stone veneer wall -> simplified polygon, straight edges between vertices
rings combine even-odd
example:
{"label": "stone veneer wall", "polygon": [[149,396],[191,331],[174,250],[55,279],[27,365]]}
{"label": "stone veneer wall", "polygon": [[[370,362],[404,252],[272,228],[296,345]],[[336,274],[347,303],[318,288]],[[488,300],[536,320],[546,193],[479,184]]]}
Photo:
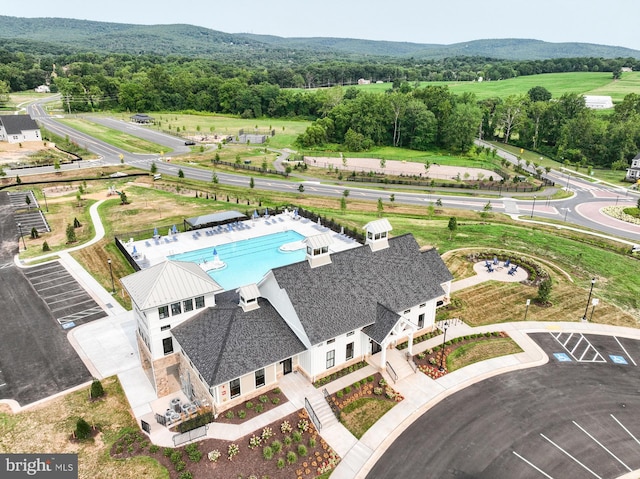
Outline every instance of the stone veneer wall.
{"label": "stone veneer wall", "polygon": [[170,374],[167,370],[169,367],[177,365],[179,361],[179,353],[174,353],[154,361],[153,365],[156,387],[156,391],[158,398],[166,396],[177,391],[171,390],[168,375]]}
{"label": "stone veneer wall", "polygon": [[187,359],[181,354],[179,354],[179,372],[181,378],[186,378],[188,373],[190,373],[191,382],[196,398],[202,401],[207,401],[210,405],[213,404],[213,398],[205,386],[200,379],[196,370],[192,368]]}

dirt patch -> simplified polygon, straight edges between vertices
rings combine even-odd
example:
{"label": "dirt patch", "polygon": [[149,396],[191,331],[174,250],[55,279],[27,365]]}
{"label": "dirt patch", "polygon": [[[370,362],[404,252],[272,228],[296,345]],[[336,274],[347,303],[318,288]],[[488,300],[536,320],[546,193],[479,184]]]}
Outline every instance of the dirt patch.
{"label": "dirt patch", "polygon": [[370,158],[347,158],[347,163],[346,168],[341,158],[321,157],[305,157],[305,162],[310,166],[325,168],[330,167],[348,171],[364,172],[366,173],[371,172],[399,176],[418,176],[427,178],[455,180],[459,177],[461,178],[476,179],[493,177],[494,181],[499,181],[503,178],[493,171],[485,169],[431,164],[427,170],[424,163],[393,160],[385,160],[383,169],[380,164],[380,159]]}
{"label": "dirt patch", "polygon": [[27,141],[20,143],[15,143],[0,142],[0,165],[3,165],[20,162],[28,162],[29,160],[28,156],[51,148],[47,146],[48,143],[41,141]]}
{"label": "dirt patch", "polygon": [[[155,459],[168,469],[170,479],[177,479],[188,471],[193,479],[249,477],[279,479],[311,479],[335,467],[339,461],[338,456],[318,434],[304,410],[300,410],[259,430],[247,435],[236,441],[227,441],[215,439],[208,439],[179,448],[160,448],[151,445],[145,435],[139,432],[123,435],[111,448],[112,457],[123,459],[139,456],[148,456]],[[209,459],[218,455],[215,461]]]}

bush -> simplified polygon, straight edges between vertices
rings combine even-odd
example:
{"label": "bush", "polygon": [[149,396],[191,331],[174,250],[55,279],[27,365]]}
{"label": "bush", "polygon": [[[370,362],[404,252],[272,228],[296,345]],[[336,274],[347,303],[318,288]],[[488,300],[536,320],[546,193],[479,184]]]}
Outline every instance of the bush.
{"label": "bush", "polygon": [[103,387],[101,383],[98,379],[94,379],[91,385],[90,392],[90,397],[93,399],[98,398],[104,396],[105,393]]}
{"label": "bush", "polygon": [[352,389],[351,386],[346,386],[344,389],[346,394],[349,394],[350,393]]}
{"label": "bush", "polygon": [[283,441],[284,445],[289,446],[291,445],[292,441],[291,437],[289,436],[285,436],[283,439]]}
{"label": "bush", "polygon": [[266,446],[264,447],[263,448],[263,457],[265,460],[269,460],[273,458],[274,452],[271,446]]}
{"label": "bush", "polygon": [[254,407],[256,413],[262,413],[264,409],[264,408],[263,404],[258,404]]}
{"label": "bush", "polygon": [[152,444],[149,448],[149,452],[152,453],[157,453],[159,450],[160,449],[158,445]]}
{"label": "bush", "polygon": [[219,458],[221,455],[221,453],[217,450],[213,450],[208,453],[207,456],[210,461],[216,463]]}
{"label": "bush", "polygon": [[81,440],[89,438],[91,435],[91,426],[82,418],[78,418],[76,425],[75,434],[76,438]]}
{"label": "bush", "polygon": [[173,450],[170,456],[170,459],[173,464],[176,464],[181,461],[182,458],[182,454],[180,450]]}
{"label": "bush", "polygon": [[242,410],[238,411],[238,416],[240,419],[244,419],[246,416],[246,412],[245,410]]}
{"label": "bush", "polygon": [[175,464],[175,468],[176,472],[180,472],[184,470],[186,468],[186,464],[184,461],[180,460]]}
{"label": "bush", "polygon": [[367,382],[371,382],[370,383],[374,381],[374,377],[373,376],[369,376],[368,378],[367,376]]}
{"label": "bush", "polygon": [[284,459],[283,458],[279,458],[277,462],[277,465],[278,469],[282,469],[284,468],[286,464]]}
{"label": "bush", "polygon": [[257,436],[255,435],[256,434],[252,435],[249,441],[249,448],[252,449],[253,449],[261,445],[262,440],[261,437]]}
{"label": "bush", "polygon": [[278,440],[274,440],[271,445],[271,447],[273,450],[274,454],[277,454],[281,452],[282,448],[282,443]]}
{"label": "bush", "polygon": [[298,446],[297,451],[299,456],[303,457],[307,455],[307,448],[305,445],[301,444],[299,445]]}
{"label": "bush", "polygon": [[296,453],[292,451],[289,451],[286,456],[286,460],[289,465],[293,464],[298,461],[296,460],[298,459]]}
{"label": "bush", "polygon": [[251,401],[247,401],[247,403],[245,405],[247,409],[253,409],[254,405],[255,404]]}
{"label": "bush", "polygon": [[236,456],[239,452],[239,448],[237,444],[233,443],[228,446],[228,459],[231,461],[235,455]]}
{"label": "bush", "polygon": [[192,462],[196,462],[196,463],[200,461],[202,457],[202,453],[199,449],[197,443],[193,443],[185,447],[185,451],[187,452],[189,458]]}
{"label": "bush", "polygon": [[306,432],[309,428],[309,421],[306,419],[300,419],[298,423],[298,429],[302,432]]}
{"label": "bush", "polygon": [[309,440],[309,447],[313,448],[315,447],[317,442],[316,441],[315,437],[311,436]]}
{"label": "bush", "polygon": [[381,387],[376,387],[373,389],[373,393],[376,395],[382,395],[383,391],[383,388]]}
{"label": "bush", "polygon": [[267,403],[268,401],[268,396],[266,395],[262,395],[259,397],[259,401],[262,403]]}
{"label": "bush", "polygon": [[301,441],[302,437],[302,433],[299,431],[294,431],[292,434],[293,441],[297,443]]}
{"label": "bush", "polygon": [[340,390],[336,392],[336,396],[339,398],[342,398],[344,396],[344,392],[341,390]]}
{"label": "bush", "polygon": [[274,436],[273,430],[269,427],[264,427],[261,434],[261,438],[265,441],[269,439],[273,436]]}
{"label": "bush", "polygon": [[178,477],[178,479],[193,479],[193,477],[192,473],[188,471],[183,471]]}
{"label": "bush", "polygon": [[275,388],[271,391],[275,394],[280,394],[281,392],[280,388],[276,388],[278,387]]}
{"label": "bush", "polygon": [[281,427],[280,428],[282,433],[285,434],[289,433],[292,431],[292,427],[290,423],[289,422],[285,420],[281,425]]}
{"label": "bush", "polygon": [[280,402],[280,398],[276,397],[274,397],[271,399],[271,403],[274,405],[276,405]]}
{"label": "bush", "polygon": [[225,415],[226,418],[229,419],[233,419],[234,417],[235,416],[233,411],[228,411]]}
{"label": "bush", "polygon": [[165,447],[163,450],[163,455],[166,457],[170,457],[172,452],[173,452],[173,449],[169,448],[170,447]]}

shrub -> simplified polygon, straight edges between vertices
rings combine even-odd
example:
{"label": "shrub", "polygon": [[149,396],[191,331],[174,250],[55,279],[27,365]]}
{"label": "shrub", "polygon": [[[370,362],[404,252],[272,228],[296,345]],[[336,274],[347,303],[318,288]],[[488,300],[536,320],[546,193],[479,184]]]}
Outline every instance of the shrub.
{"label": "shrub", "polygon": [[346,394],[349,394],[350,393],[352,389],[351,386],[346,386],[344,389]]}
{"label": "shrub", "polygon": [[246,416],[246,411],[244,410],[239,410],[238,412],[238,416],[240,419],[244,419]]}
{"label": "shrub", "polygon": [[344,392],[341,390],[340,390],[336,392],[336,396],[339,398],[342,398],[344,396]]}
{"label": "shrub", "polygon": [[277,405],[280,401],[280,398],[276,397],[273,397],[271,400],[271,401],[273,405]]}
{"label": "shrub", "polygon": [[160,449],[158,445],[152,444],[149,448],[149,452],[152,453],[157,453],[159,450]]}
{"label": "shrub", "polygon": [[368,378],[367,376],[367,382],[371,382],[370,383],[374,381],[374,377],[373,376],[369,376]]}
{"label": "shrub", "polygon": [[228,446],[228,459],[231,461],[235,455],[236,456],[239,452],[239,448],[237,444],[233,443]]}
{"label": "shrub", "polygon": [[262,403],[267,403],[268,401],[268,396],[266,395],[262,395],[259,397],[259,401]]}
{"label": "shrub", "polygon": [[263,404],[258,404],[254,407],[256,413],[262,413],[264,409],[264,408]]}
{"label": "shrub", "polygon": [[199,449],[197,443],[193,443],[185,447],[185,451],[186,451],[189,458],[192,462],[196,462],[196,463],[200,461],[202,457],[202,453]]}
{"label": "shrub", "polygon": [[181,461],[182,457],[182,454],[180,450],[173,450],[170,456],[170,459],[171,461],[174,465]]}
{"label": "shrub", "polygon": [[387,385],[387,383],[385,379],[383,378],[378,382],[379,386],[383,387]]}
{"label": "shrub", "polygon": [[317,442],[316,441],[315,437],[311,436],[309,440],[309,447],[313,448],[315,447]]}
{"label": "shrub", "polygon": [[298,422],[298,429],[302,432],[306,432],[309,428],[309,421],[306,419],[300,419]]}
{"label": "shrub", "polygon": [[226,418],[229,419],[233,419],[234,417],[235,416],[233,411],[228,411],[225,415]]}
{"label": "shrub", "polygon": [[178,477],[178,479],[193,479],[193,477],[192,473],[188,471],[183,471]]}
{"label": "shrub", "polygon": [[285,436],[283,439],[283,441],[284,445],[288,446],[291,445],[292,441],[291,437],[289,436]]}
{"label": "shrub", "polygon": [[254,435],[252,435],[249,441],[249,448],[252,449],[253,449],[261,445],[262,439],[261,441],[261,437]]}
{"label": "shrub", "polygon": [[296,443],[301,441],[302,437],[302,433],[299,431],[294,431],[292,434],[293,439]]}
{"label": "shrub", "polygon": [[175,468],[176,472],[180,472],[184,470],[186,468],[186,464],[184,461],[180,460],[179,462],[175,464]]}
{"label": "shrub", "polygon": [[303,457],[307,455],[307,448],[305,445],[301,444],[299,445],[298,446],[297,451],[299,456]]}
{"label": "shrub", "polygon": [[281,425],[281,427],[280,428],[282,433],[285,434],[289,433],[292,431],[292,427],[290,423],[289,422],[285,420]]}
{"label": "shrub", "polygon": [[213,450],[208,453],[207,456],[210,461],[216,463],[219,458],[221,455],[221,453],[217,450]]}
{"label": "shrub", "polygon": [[382,395],[383,391],[383,388],[381,387],[375,387],[373,390],[374,394],[377,395]]}
{"label": "shrub", "polygon": [[294,464],[297,460],[298,459],[296,453],[292,451],[289,451],[286,456],[286,460],[289,465]]}
{"label": "shrub", "polygon": [[169,448],[170,447],[165,447],[163,450],[163,455],[166,457],[170,457],[172,452],[173,452],[173,449]]}
{"label": "shrub", "polygon": [[424,359],[426,358],[426,354],[423,352],[424,353],[419,353],[418,356],[419,359]]}
{"label": "shrub", "polygon": [[76,424],[75,435],[77,439],[88,439],[91,435],[91,427],[84,418],[79,418]]}
{"label": "shrub", "polygon": [[282,449],[282,443],[278,440],[274,440],[271,445],[271,447],[273,450],[274,454],[279,454]]}
{"label": "shrub", "polygon": [[280,394],[281,392],[280,388],[276,388],[278,387],[275,388],[271,391],[275,394]]}
{"label": "shrub", "polygon": [[282,469],[284,468],[286,464],[284,459],[283,458],[279,458],[277,462],[277,465],[278,469]]}
{"label": "shrub", "polygon": [[264,427],[261,434],[261,438],[266,441],[274,435],[273,430],[269,427]]}
{"label": "shrub", "polygon": [[263,448],[263,457],[265,460],[269,460],[273,458],[274,452],[271,446],[266,446],[264,447]]}
{"label": "shrub", "polygon": [[247,401],[247,403],[245,405],[247,409],[253,409],[254,405],[252,401]]}

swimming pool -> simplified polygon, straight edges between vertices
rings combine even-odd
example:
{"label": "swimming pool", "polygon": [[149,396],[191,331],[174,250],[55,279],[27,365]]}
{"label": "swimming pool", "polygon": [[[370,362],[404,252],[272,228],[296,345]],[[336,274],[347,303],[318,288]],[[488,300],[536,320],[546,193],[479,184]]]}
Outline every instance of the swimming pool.
{"label": "swimming pool", "polygon": [[208,271],[209,276],[213,278],[218,284],[226,290],[234,289],[242,286],[260,281],[267,272],[274,268],[302,261],[305,259],[306,252],[304,248],[291,251],[281,251],[280,247],[289,243],[299,242],[306,237],[292,230],[276,233],[230,243],[223,244],[183,253],[169,256],[167,259],[213,265],[214,255],[214,248],[220,261],[224,262],[226,266],[220,269]]}

